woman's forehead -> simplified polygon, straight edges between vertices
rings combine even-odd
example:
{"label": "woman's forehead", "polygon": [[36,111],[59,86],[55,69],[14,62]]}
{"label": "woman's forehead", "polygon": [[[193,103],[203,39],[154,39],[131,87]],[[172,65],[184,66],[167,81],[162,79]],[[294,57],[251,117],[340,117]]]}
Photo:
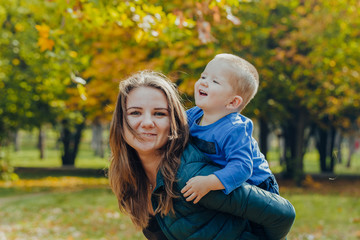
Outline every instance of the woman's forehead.
{"label": "woman's forehead", "polygon": [[152,87],[143,86],[141,87],[136,88],[129,92],[126,103],[127,107],[140,106],[148,106],[154,107],[167,108],[168,106],[168,102],[166,96],[162,90]]}

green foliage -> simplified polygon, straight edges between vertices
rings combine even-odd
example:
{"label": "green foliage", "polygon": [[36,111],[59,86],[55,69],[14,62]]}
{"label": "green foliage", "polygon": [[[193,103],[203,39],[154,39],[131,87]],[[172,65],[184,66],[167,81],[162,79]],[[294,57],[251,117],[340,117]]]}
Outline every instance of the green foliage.
{"label": "green foliage", "polygon": [[0,180],[7,181],[13,181],[18,179],[18,175],[15,173],[14,174],[14,169],[7,160],[0,158]]}
{"label": "green foliage", "polygon": [[[29,128],[35,126],[39,126],[46,122],[54,122],[57,108],[61,108],[62,95],[65,88],[60,80],[61,76],[55,74],[50,70],[52,54],[42,54],[37,44],[38,40],[38,35],[35,26],[42,21],[40,15],[47,18],[52,12],[42,13],[44,3],[40,4],[40,1],[12,1],[4,0],[1,4],[1,23],[2,29],[0,37],[0,102],[0,140],[8,136],[10,132],[20,128]],[[37,4],[40,12],[34,12]]]}
{"label": "green foliage", "polygon": [[[208,61],[217,53],[228,52],[244,57],[254,64],[259,71],[261,78],[259,93],[243,112],[250,117],[263,118],[273,129],[298,123],[299,112],[306,116],[303,129],[312,124],[327,128],[333,126],[349,133],[360,124],[359,113],[360,99],[359,40],[359,9],[355,0],[337,1],[304,1],[294,0],[288,1],[272,0],[254,1],[214,0],[208,1],[186,0],[163,1],[147,0],[130,1],[34,0],[3,0],[0,5],[0,22],[2,29],[0,38],[0,141],[9,137],[9,133],[17,129],[36,127],[49,122],[58,123],[65,119],[72,119],[70,124],[74,125],[81,119],[90,122],[109,122],[117,93],[118,81],[139,70],[152,69],[162,71],[176,81],[182,94],[191,100],[193,93],[193,85]],[[293,137],[301,148],[303,140],[302,130],[298,129],[299,134]],[[300,158],[301,150],[292,158]],[[299,126],[289,126],[288,130]]]}

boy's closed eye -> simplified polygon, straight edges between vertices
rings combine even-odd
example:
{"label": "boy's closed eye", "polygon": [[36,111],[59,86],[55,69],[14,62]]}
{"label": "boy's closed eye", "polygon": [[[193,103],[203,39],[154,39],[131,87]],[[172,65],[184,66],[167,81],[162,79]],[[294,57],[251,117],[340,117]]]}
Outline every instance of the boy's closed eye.
{"label": "boy's closed eye", "polygon": [[220,86],[220,83],[218,81],[214,80],[212,81],[216,84],[219,84]]}

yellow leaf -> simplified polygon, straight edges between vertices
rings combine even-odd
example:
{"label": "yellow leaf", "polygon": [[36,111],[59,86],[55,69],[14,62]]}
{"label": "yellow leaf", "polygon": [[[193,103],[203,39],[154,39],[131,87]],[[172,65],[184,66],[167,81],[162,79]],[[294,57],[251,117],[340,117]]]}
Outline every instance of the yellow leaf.
{"label": "yellow leaf", "polygon": [[135,34],[135,39],[137,43],[140,43],[143,38],[144,34],[145,33],[141,30],[138,30]]}
{"label": "yellow leaf", "polygon": [[12,64],[15,66],[19,65],[20,63],[19,59],[16,58],[12,60]]}
{"label": "yellow leaf", "polygon": [[39,45],[41,49],[40,49],[42,52],[46,50],[50,50],[51,51],[55,43],[53,40],[47,38],[41,37],[38,40],[38,47]]}
{"label": "yellow leaf", "polygon": [[52,34],[53,35],[61,35],[65,34],[65,31],[60,29],[55,30]]}
{"label": "yellow leaf", "polygon": [[333,60],[331,60],[329,64],[331,67],[335,67],[336,66],[336,62]]}
{"label": "yellow leaf", "polygon": [[49,26],[45,25],[47,24],[43,24],[41,25],[37,25],[35,26],[39,33],[40,37],[47,38],[49,37],[49,33],[50,29]]}
{"label": "yellow leaf", "polygon": [[17,32],[21,32],[24,31],[25,28],[24,25],[23,25],[20,23],[16,23],[15,28],[15,29]]}
{"label": "yellow leaf", "polygon": [[87,100],[86,89],[83,85],[79,84],[77,84],[77,88],[80,96],[82,100],[86,101]]}
{"label": "yellow leaf", "polygon": [[78,52],[72,51],[69,52],[70,57],[75,58],[76,58],[78,54],[76,53]]}

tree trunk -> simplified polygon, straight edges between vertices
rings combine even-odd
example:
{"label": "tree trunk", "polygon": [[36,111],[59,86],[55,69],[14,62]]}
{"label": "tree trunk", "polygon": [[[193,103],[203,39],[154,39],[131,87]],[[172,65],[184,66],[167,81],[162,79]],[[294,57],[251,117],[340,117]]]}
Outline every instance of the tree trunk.
{"label": "tree trunk", "polygon": [[335,143],[336,131],[335,127],[331,127],[330,132],[330,146],[328,154],[329,154],[330,162],[329,170],[332,174],[334,171],[335,163],[335,159],[336,157],[334,151],[335,147]]}
{"label": "tree trunk", "polygon": [[[286,153],[285,138],[283,133],[277,135],[278,138],[280,158],[280,165],[286,164]],[[283,130],[280,131],[283,132]]]}
{"label": "tree trunk", "polygon": [[63,145],[62,160],[62,165],[65,166],[73,166],[75,165],[75,161],[78,151],[78,149],[81,139],[82,132],[85,126],[85,121],[79,124],[75,124],[75,125],[74,129],[71,129],[70,122],[69,124],[68,120],[63,120],[62,125],[63,127],[61,136],[61,140]]}
{"label": "tree trunk", "polygon": [[267,122],[262,118],[260,118],[259,121],[260,129],[259,146],[261,151],[265,157],[266,160],[267,158],[268,146],[268,142],[269,128]]}
{"label": "tree trunk", "polygon": [[317,129],[316,146],[317,148],[319,153],[320,167],[321,172],[327,172],[326,159],[326,155],[327,137],[327,131],[324,130],[319,127]]}
{"label": "tree trunk", "polygon": [[284,140],[284,148],[283,152],[284,152],[285,161],[286,169],[285,176],[289,178],[293,178],[295,174],[295,169],[293,155],[294,149],[293,149],[295,144],[293,143],[294,141],[293,137],[295,130],[294,132],[294,127],[292,124],[288,124],[288,125],[282,127],[282,129]]}
{"label": "tree trunk", "polygon": [[104,158],[104,150],[103,131],[103,127],[101,123],[99,122],[97,122],[92,125],[92,141],[91,146],[92,144],[92,149],[94,150],[95,156],[99,156],[102,158]]}
{"label": "tree trunk", "polygon": [[297,111],[298,115],[297,118],[290,121],[288,123],[283,129],[285,140],[285,149],[286,156],[285,154],[286,164],[286,176],[294,179],[297,185],[301,185],[304,176],[303,167],[304,138],[305,129],[306,125],[306,114],[305,110],[301,109]]}
{"label": "tree trunk", "polygon": [[42,126],[39,126],[38,144],[38,148],[40,153],[40,159],[44,159],[45,157],[45,150],[44,152],[45,146],[45,132]]}
{"label": "tree trunk", "polygon": [[335,140],[335,149],[336,147],[335,157],[337,158],[337,162],[340,163],[342,163],[342,150],[341,146],[343,138],[342,133],[341,135],[341,131],[337,131],[336,133]]}
{"label": "tree trunk", "polygon": [[351,164],[351,160],[353,153],[354,155],[355,149],[355,137],[352,133],[349,137],[348,141],[349,145],[349,151],[346,167],[349,168],[350,168]]}
{"label": "tree trunk", "polygon": [[295,151],[294,155],[295,161],[295,174],[294,178],[297,185],[300,185],[302,181],[304,176],[303,165],[304,140],[305,128],[306,115],[304,110],[300,110],[302,111],[299,111],[299,115],[297,120],[296,123],[296,133],[295,140],[296,138],[295,145]]}
{"label": "tree trunk", "polygon": [[320,160],[320,168],[321,172],[326,173],[334,173],[335,161],[336,156],[334,151],[335,145],[336,128],[332,127],[329,129],[325,129],[319,126],[318,125],[317,132],[316,145],[319,152]]}
{"label": "tree trunk", "polygon": [[19,130],[15,130],[14,135],[14,151],[17,152],[20,150],[20,134]]}

